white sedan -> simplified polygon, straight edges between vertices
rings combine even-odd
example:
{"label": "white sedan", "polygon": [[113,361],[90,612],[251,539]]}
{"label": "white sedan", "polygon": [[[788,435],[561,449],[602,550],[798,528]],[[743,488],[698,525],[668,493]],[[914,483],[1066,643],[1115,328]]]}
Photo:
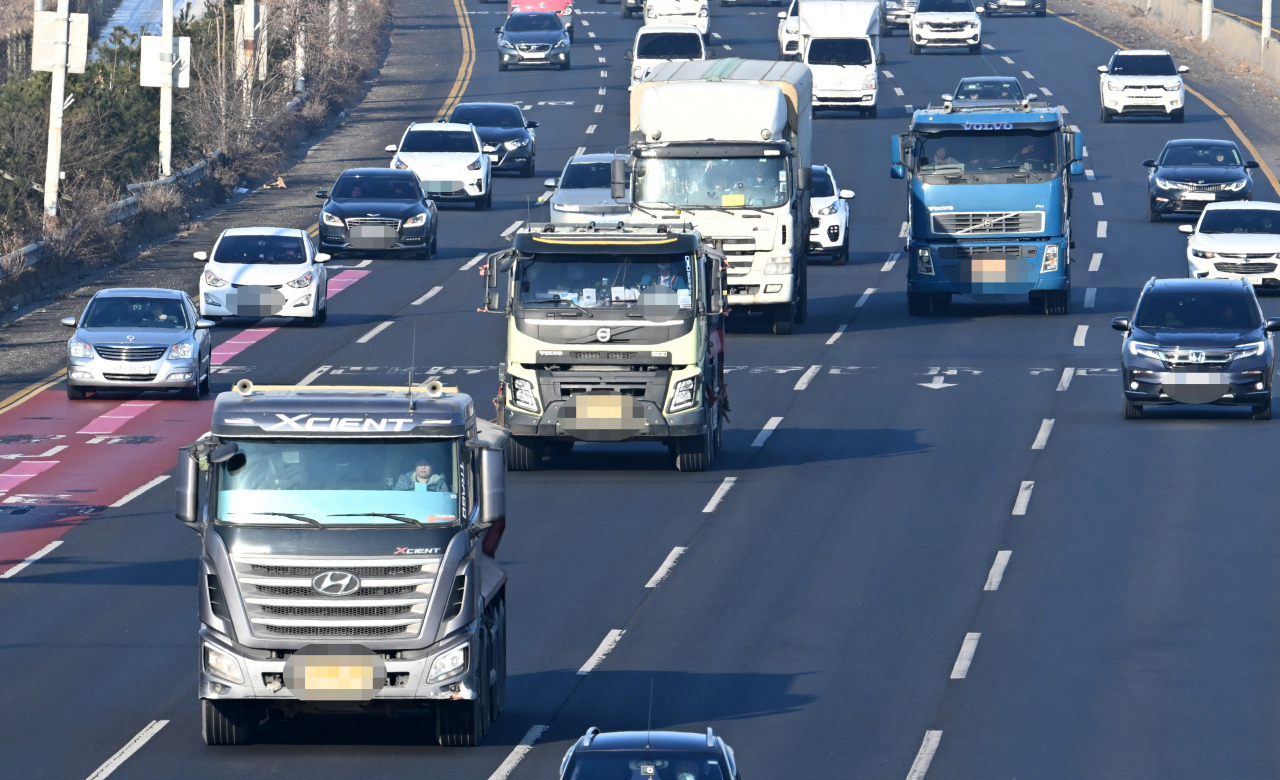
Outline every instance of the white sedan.
{"label": "white sedan", "polygon": [[488,209],[492,202],[491,183],[491,165],[498,160],[498,153],[487,154],[482,151],[482,142],[475,128],[469,124],[439,122],[435,123],[413,123],[406,130],[399,144],[386,146],[386,151],[395,154],[390,167],[413,172],[418,177],[425,196],[437,202],[471,201],[480,210]]}
{"label": "white sedan", "polygon": [[1188,277],[1201,279],[1247,279],[1253,286],[1280,287],[1280,204],[1248,201],[1208,203],[1195,226],[1184,224],[1179,229],[1189,235],[1187,249]]}
{"label": "white sedan", "polygon": [[814,226],[810,231],[809,251],[810,255],[829,255],[835,265],[845,265],[849,256],[849,201],[855,197],[855,192],[847,189],[838,189],[831,169],[825,165],[814,165],[812,188],[810,195],[811,211]]}
{"label": "white sedan", "polygon": [[259,227],[227,229],[219,237],[211,253],[195,252],[193,257],[206,263],[199,282],[199,305],[201,317],[216,322],[225,317],[261,318],[274,316],[298,318],[309,326],[317,326],[327,319],[327,274],[324,265],[330,255],[317,252],[306,230]]}

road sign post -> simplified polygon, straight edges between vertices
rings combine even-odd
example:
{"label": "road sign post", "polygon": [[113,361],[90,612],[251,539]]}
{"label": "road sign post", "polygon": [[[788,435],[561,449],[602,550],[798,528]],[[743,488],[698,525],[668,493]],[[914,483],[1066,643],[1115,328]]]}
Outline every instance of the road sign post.
{"label": "road sign post", "polygon": [[32,50],[32,70],[51,72],[50,110],[44,194],[44,208],[47,219],[57,217],[57,205],[61,170],[60,166],[63,114],[69,102],[66,96],[66,77],[68,72],[83,74],[87,61],[88,18],[86,14],[69,14],[69,0],[58,0],[57,10],[53,12],[35,11],[33,17]]}

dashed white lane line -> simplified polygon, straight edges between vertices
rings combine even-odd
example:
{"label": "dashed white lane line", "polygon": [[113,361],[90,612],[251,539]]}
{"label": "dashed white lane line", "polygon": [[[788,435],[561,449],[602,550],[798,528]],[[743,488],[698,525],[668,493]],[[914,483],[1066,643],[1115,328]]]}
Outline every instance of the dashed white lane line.
{"label": "dashed white lane line", "polygon": [[605,95],[608,89],[604,86],[600,86],[598,92],[599,95]]}
{"label": "dashed white lane line", "polygon": [[982,43],[983,48],[993,51],[995,50],[995,47],[989,44],[984,43],[983,45]]}
{"label": "dashed white lane line", "polygon": [[1095,206],[1102,206],[1104,205],[1102,193],[1098,192],[1093,192],[1092,194],[1093,202]]}
{"label": "dashed white lane line", "polygon": [[332,368],[333,366],[325,365],[316,369],[311,372],[296,384],[300,386],[304,386],[309,385],[326,372]]}
{"label": "dashed white lane line", "polygon": [[656,572],[646,584],[645,588],[655,588],[667,577],[681,555],[686,551],[687,547],[674,547]]}
{"label": "dashed white lane line", "polygon": [[847,328],[847,324],[841,324],[825,344],[831,345],[838,341]]}
{"label": "dashed white lane line", "polygon": [[577,672],[578,675],[587,675],[602,662],[607,655],[616,645],[626,630],[615,629],[609,631],[604,639],[596,650]]}
{"label": "dashed white lane line", "polygon": [[606,70],[601,70],[600,73],[600,77],[603,78],[607,78],[608,76],[608,71]]}
{"label": "dashed white lane line", "polygon": [[1073,346],[1082,347],[1086,345],[1086,338],[1089,326],[1087,325],[1079,325],[1076,330],[1073,340]]}
{"label": "dashed white lane line", "polygon": [[1035,77],[1027,71],[1023,69],[1022,73],[1025,78],[1030,79],[1034,79]]}
{"label": "dashed white lane line", "polygon": [[908,233],[908,222],[902,222],[900,227],[899,238],[906,238]]}
{"label": "dashed white lane line", "polygon": [[423,304],[440,292],[444,288],[441,286],[434,287],[422,296],[410,304],[416,306]]}
{"label": "dashed white lane line", "polygon": [[989,573],[988,577],[984,586],[984,591],[996,591],[1001,584],[1003,576],[1011,555],[1011,550],[1003,550],[998,552]]}
{"label": "dashed white lane line", "polygon": [[897,96],[904,96],[904,93],[902,89],[897,87],[893,87],[894,91]]}
{"label": "dashed white lane line", "polygon": [[1102,253],[1093,253],[1088,270],[1091,272],[1095,272],[1099,270],[1103,255]]}
{"label": "dashed white lane line", "polygon": [[[585,27],[586,26],[590,26],[589,21],[587,20],[579,20],[579,23]],[[579,10],[578,14],[581,14],[581,11]]]}
{"label": "dashed white lane line", "polygon": [[589,127],[585,130],[586,134],[594,134],[595,131],[597,126],[597,125],[592,124],[594,125],[587,126]]}
{"label": "dashed white lane line", "polygon": [[978,645],[981,633],[971,632],[966,634],[950,675],[950,679],[965,679]]}
{"label": "dashed white lane line", "polygon": [[1019,516],[1025,515],[1032,493],[1034,486],[1034,481],[1022,481],[1018,492],[1012,512],[1012,515]]}
{"label": "dashed white lane line", "polygon": [[1047,88],[1040,86],[1040,91],[1043,95],[1052,97],[1053,95],[1051,91]]}
{"label": "dashed white lane line", "polygon": [[112,508],[119,508],[124,506],[134,499],[170,478],[167,474],[154,478],[143,485],[126,494],[115,502],[109,505]]}
{"label": "dashed white lane line", "polygon": [[1097,225],[1097,238],[1107,238],[1107,221],[1099,221]]}
{"label": "dashed white lane line", "polygon": [[519,229],[523,224],[523,220],[518,220],[514,222],[500,234],[502,238],[507,238]]}
{"label": "dashed white lane line", "polygon": [[596,37],[594,32],[588,32],[587,34],[589,38],[594,38]]}
{"label": "dashed white lane line", "polygon": [[1049,438],[1054,425],[1055,420],[1050,418],[1042,419],[1042,424],[1034,441],[1032,447],[1033,450],[1044,450]]}
{"label": "dashed white lane line", "polygon": [[892,270],[897,260],[901,257],[901,253],[894,253],[889,256],[889,258],[884,264],[881,269],[882,272],[888,272]]}
{"label": "dashed white lane line", "polygon": [[821,365],[812,365],[799,379],[793,389],[798,391],[805,390],[816,375],[818,374],[822,367]]}
{"label": "dashed white lane line", "polygon": [[52,542],[0,575],[0,579],[7,579],[12,577],[62,544],[63,542],[60,540]]}
{"label": "dashed white lane line", "polygon": [[722,44],[722,48],[725,50],[732,50],[732,46],[727,44]]}
{"label": "dashed white lane line", "polygon": [[586,146],[579,146],[575,152],[575,156],[581,155],[586,152]]}
{"label": "dashed white lane line", "polygon": [[371,340],[384,330],[392,325],[394,321],[389,320],[378,324],[364,335],[357,340],[357,343],[362,344],[368,343]]}
{"label": "dashed white lane line", "polygon": [[594,50],[599,51],[601,50],[601,46],[598,44],[594,44]]}
{"label": "dashed white lane line", "polygon": [[1013,60],[1007,56],[1002,55],[1001,58],[1005,63],[1010,64],[1014,64]]}
{"label": "dashed white lane line", "polygon": [[886,70],[882,70],[882,72],[885,78],[889,78],[890,79],[894,78],[894,76],[890,71]]}
{"label": "dashed white lane line", "polygon": [[1095,308],[1097,288],[1090,287],[1086,289],[1084,300],[1084,308],[1088,309]]}
{"label": "dashed white lane line", "polygon": [[752,443],[751,447],[763,447],[767,440],[784,418],[782,417],[771,417]]}
{"label": "dashed white lane line", "polygon": [[506,780],[548,727],[544,725],[533,725],[523,739],[518,743],[494,772],[490,775],[489,780]]}
{"label": "dashed white lane line", "polygon": [[906,780],[924,780],[925,776],[938,747],[942,734],[942,730],[928,730],[925,734],[920,748],[907,775]]}
{"label": "dashed white lane line", "polygon": [[719,33],[713,32],[711,34],[713,38],[718,39],[722,37]]}
{"label": "dashed white lane line", "polygon": [[603,105],[601,104],[596,104],[594,107],[594,113],[601,113],[603,109]]}
{"label": "dashed white lane line", "polygon": [[871,296],[876,290],[876,288],[867,288],[855,305],[855,308],[860,308],[864,306]]}
{"label": "dashed white lane line", "polygon": [[726,477],[722,482],[704,508],[702,513],[710,513],[714,511],[737,481],[737,477]]}
{"label": "dashed white lane line", "polygon": [[111,774],[170,722],[167,720],[156,720],[151,722],[116,753],[89,776],[87,780],[103,780]]}
{"label": "dashed white lane line", "polygon": [[1064,368],[1056,390],[1060,392],[1068,390],[1074,375],[1075,369],[1071,367]]}
{"label": "dashed white lane line", "polygon": [[1086,179],[1090,181],[1096,181],[1096,177],[1094,171],[1091,169],[1086,169],[1085,171]]}
{"label": "dashed white lane line", "polygon": [[[464,271],[469,270],[473,267],[486,256],[486,253],[479,253],[464,265],[460,267],[459,271]],[[577,153],[581,154],[581,151]]]}
{"label": "dashed white lane line", "polygon": [[599,57],[598,59],[599,63],[604,64],[608,61],[605,57]]}

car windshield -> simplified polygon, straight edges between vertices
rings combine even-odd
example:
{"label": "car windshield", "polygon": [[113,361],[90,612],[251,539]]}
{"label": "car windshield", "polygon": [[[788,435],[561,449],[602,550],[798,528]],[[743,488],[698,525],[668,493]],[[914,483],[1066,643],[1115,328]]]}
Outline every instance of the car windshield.
{"label": "car windshield", "polygon": [[298,441],[240,441],[237,454],[217,465],[217,521],[224,524],[293,527],[448,525],[458,523],[457,450],[452,440]]}
{"label": "car windshield", "polygon": [[1172,57],[1167,54],[1128,54],[1115,56],[1111,62],[1110,74],[1126,76],[1176,76],[1178,72]]}
{"label": "car windshield", "polygon": [[817,198],[832,197],[836,194],[833,181],[829,174],[820,169],[815,169],[812,181],[811,198]]}
{"label": "car windshield", "polygon": [[777,207],[787,202],[789,193],[786,160],[780,156],[755,158],[702,158],[690,159],[668,158],[642,158],[636,162],[635,186],[637,203],[675,207],[705,207],[725,209],[749,207]]}
{"label": "car windshield", "polygon": [[146,328],[172,330],[181,330],[189,328],[185,307],[179,299],[173,298],[118,296],[104,296],[93,299],[80,323],[80,327],[122,329]]}
{"label": "car windshield", "polygon": [[1242,163],[1237,151],[1233,146],[1219,145],[1180,144],[1166,147],[1159,165],[1169,167],[1240,167]]}
{"label": "car windshield", "polygon": [[480,151],[474,134],[469,130],[415,130],[407,132],[398,151],[408,153],[476,153]]}
{"label": "car windshield", "polygon": [[212,257],[213,262],[224,264],[300,264],[306,262],[307,256],[303,240],[297,235],[224,235],[217,244]]}
{"label": "car windshield", "polygon": [[562,23],[556,14],[550,13],[517,13],[509,16],[503,29],[507,32],[554,31],[563,29]]}
{"label": "car windshield", "polygon": [[1135,320],[1136,327],[1146,330],[1225,330],[1241,332],[1254,330],[1262,326],[1258,305],[1252,295],[1236,291],[1208,292],[1195,292],[1153,291],[1143,295]]}
{"label": "car windshield", "polygon": [[976,100],[1002,100],[1021,101],[1024,95],[1018,81],[999,79],[966,79],[959,84],[954,95],[955,101]]}
{"label": "car windshield", "polygon": [[810,42],[808,50],[808,64],[815,65],[870,65],[873,60],[870,45],[866,39],[856,38],[817,38]]}
{"label": "car windshield", "polygon": [[575,751],[564,775],[565,780],[726,780],[729,776],[721,758],[716,754],[708,752],[649,750],[639,751]]}
{"label": "car windshield", "polygon": [[509,129],[518,128],[523,128],[525,124],[521,111],[514,106],[495,106],[463,105],[455,109],[449,120],[454,123],[469,124],[479,127],[489,127]]}
{"label": "car windshield", "polygon": [[1263,234],[1280,235],[1280,210],[1248,209],[1209,209],[1204,212],[1197,229],[1199,234]]}
{"label": "car windshield", "polygon": [[944,13],[972,13],[974,10],[969,0],[920,0],[916,10],[918,12],[931,13],[929,12]]}
{"label": "car windshield", "polygon": [[368,176],[341,177],[335,185],[331,195],[334,199],[345,200],[417,200],[422,197],[416,181],[410,178],[400,176],[390,177]]}
{"label": "car windshield", "polygon": [[673,33],[642,34],[636,45],[635,58],[640,59],[700,59],[702,55],[701,40],[699,34]]}
{"label": "car windshield", "polygon": [[966,132],[931,134],[924,136],[916,157],[916,172],[923,174],[937,174],[962,177],[967,174],[1028,172],[1038,174],[1055,174],[1060,170],[1058,137],[1055,131],[1014,130],[1000,133],[980,133]]}
{"label": "car windshield", "polygon": [[611,183],[611,164],[607,161],[598,161],[594,162],[571,163],[566,169],[559,183],[559,189],[566,189],[609,188]]}
{"label": "car windshield", "polygon": [[693,257],[685,255],[610,255],[606,256],[545,254],[519,263],[515,272],[520,307],[577,310],[621,309],[637,311],[646,318],[666,320],[692,313],[692,293],[690,283]]}

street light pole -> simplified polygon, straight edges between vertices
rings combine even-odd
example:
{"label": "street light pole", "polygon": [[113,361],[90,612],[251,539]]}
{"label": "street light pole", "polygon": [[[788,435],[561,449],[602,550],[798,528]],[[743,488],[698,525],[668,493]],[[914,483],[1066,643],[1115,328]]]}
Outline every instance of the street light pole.
{"label": "street light pole", "polygon": [[160,89],[160,116],[159,139],[160,172],[162,177],[171,175],[172,128],[173,78],[175,56],[173,0],[161,0],[162,10],[162,49],[160,57],[161,84]]}
{"label": "street light pole", "polygon": [[1202,6],[1202,21],[1201,40],[1206,42],[1210,39],[1212,24],[1212,18],[1214,10],[1214,0],[1204,0]]}
{"label": "street light pole", "polygon": [[1264,56],[1271,40],[1272,16],[1272,0],[1263,0],[1262,7],[1262,24],[1260,32],[1261,54],[1260,56]]}
{"label": "street light pole", "polygon": [[44,191],[44,210],[48,218],[56,217],[60,174],[60,161],[69,41],[69,0],[58,0],[56,15],[49,123],[45,186]]}

